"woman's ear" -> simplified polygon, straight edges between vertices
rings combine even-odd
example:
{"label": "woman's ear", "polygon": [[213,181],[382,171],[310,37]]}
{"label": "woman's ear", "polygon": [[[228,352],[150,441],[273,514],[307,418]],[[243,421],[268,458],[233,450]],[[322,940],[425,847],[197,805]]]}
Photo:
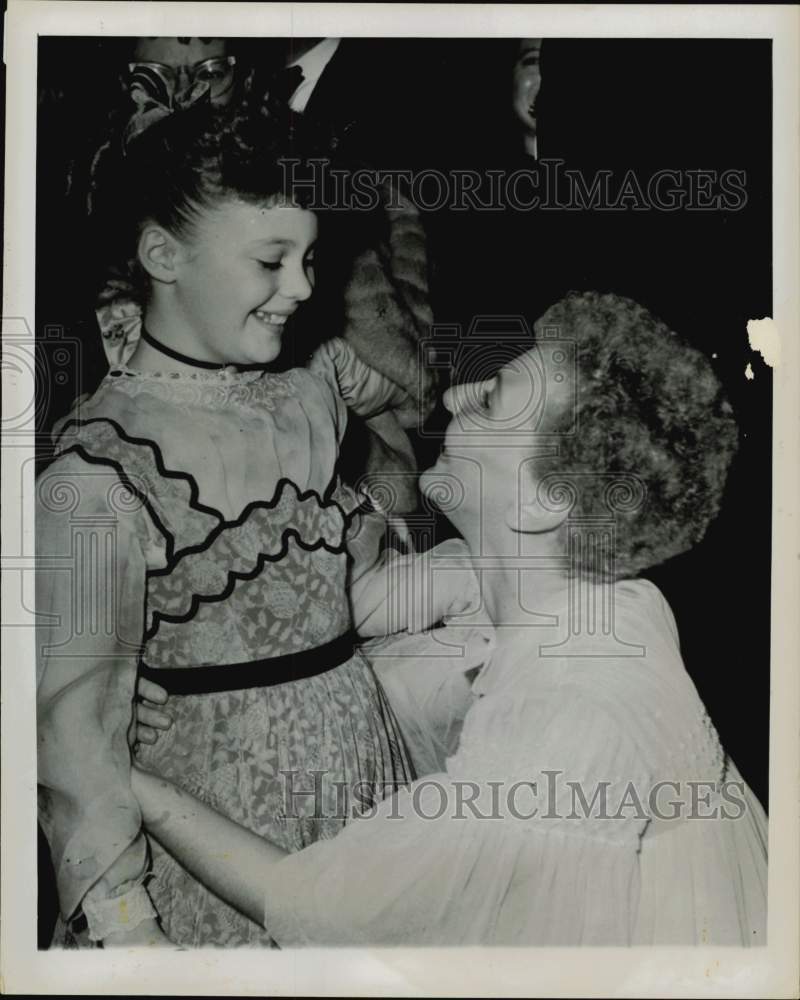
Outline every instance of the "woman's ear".
{"label": "woman's ear", "polygon": [[555,509],[551,509],[534,500],[511,505],[506,511],[506,525],[514,531],[522,533],[540,534],[554,531],[561,527],[568,517],[570,512],[570,507]]}
{"label": "woman's ear", "polygon": [[138,258],[141,265],[153,280],[170,284],[176,282],[176,265],[179,259],[180,248],[176,239],[164,228],[155,224],[148,224],[141,233],[137,249]]}

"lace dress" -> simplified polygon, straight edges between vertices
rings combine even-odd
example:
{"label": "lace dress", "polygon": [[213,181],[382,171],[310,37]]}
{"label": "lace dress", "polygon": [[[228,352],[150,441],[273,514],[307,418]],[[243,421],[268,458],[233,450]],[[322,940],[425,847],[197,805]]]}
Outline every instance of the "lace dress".
{"label": "lace dress", "polygon": [[[439,748],[452,747],[440,772],[422,777],[349,826],[333,840],[320,843],[275,864],[264,887],[266,923],[281,946],[292,945],[762,945],[766,943],[767,819],[724,751],[679,655],[675,619],[659,590],[646,581],[627,581],[614,586],[615,634],[635,656],[609,650],[598,630],[572,637],[569,657],[560,651],[571,616],[566,607],[543,607],[559,624],[521,631],[517,642],[492,648],[483,629],[445,628],[428,635],[427,650],[419,636],[394,641],[380,670],[418,760],[435,760]],[[421,740],[420,707],[429,706],[434,740]],[[465,699],[465,675],[482,656],[485,664]],[[404,672],[401,658],[413,648],[417,672]],[[463,653],[442,658],[443,649],[460,645]],[[456,748],[451,735],[464,722]],[[450,699],[450,722],[443,702]]]}
{"label": "lace dress", "polygon": [[[52,616],[39,632],[39,775],[42,818],[53,852],[63,915],[69,917],[99,876],[128,853],[143,867],[144,848],[138,807],[129,790],[127,732],[139,659],[156,672],[262,661],[267,685],[271,659],[325,645],[353,628],[347,576],[372,569],[349,565],[348,540],[359,520],[359,498],[338,483],[334,469],[345,418],[342,381],[371,377],[339,342],[311,370],[297,369],[282,374],[219,372],[190,375],[137,373],[124,367],[111,370],[96,394],[59,429],[58,457],[38,481],[37,537],[41,558],[36,609]],[[238,822],[293,851],[336,833],[357,810],[369,807],[411,778],[410,764],[382,689],[361,652],[351,652],[334,668],[288,684],[170,697],[174,726],[152,746],[137,749],[142,764],[177,782]],[[269,944],[269,935],[208,892],[153,842],[153,878],[147,885],[168,937],[184,946]]]}

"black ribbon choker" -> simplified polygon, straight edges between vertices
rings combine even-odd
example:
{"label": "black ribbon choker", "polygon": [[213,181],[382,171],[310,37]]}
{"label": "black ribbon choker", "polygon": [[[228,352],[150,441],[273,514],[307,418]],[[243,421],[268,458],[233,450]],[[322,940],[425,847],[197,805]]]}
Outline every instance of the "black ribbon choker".
{"label": "black ribbon choker", "polygon": [[150,334],[143,324],[141,330],[141,336],[144,341],[163,354],[186,365],[208,370],[220,370],[231,367],[241,372],[258,370],[263,371],[268,369],[269,365],[256,363],[249,364],[217,363],[196,359],[175,350],[164,344]]}

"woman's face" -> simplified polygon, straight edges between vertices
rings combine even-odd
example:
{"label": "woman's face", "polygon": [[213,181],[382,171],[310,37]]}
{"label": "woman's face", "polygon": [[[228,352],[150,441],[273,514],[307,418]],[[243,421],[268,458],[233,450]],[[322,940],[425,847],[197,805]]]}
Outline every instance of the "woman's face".
{"label": "woman's face", "polygon": [[529,138],[535,136],[537,127],[536,116],[536,100],[540,90],[542,80],[540,66],[540,59],[542,39],[521,39],[513,73],[513,90],[512,101],[514,113],[525,134]]}
{"label": "woman's face", "polygon": [[235,66],[229,56],[227,42],[223,39],[217,39],[152,37],[138,39],[132,62],[156,74],[163,84],[172,100],[179,94],[186,93],[196,84],[208,86],[212,105],[224,106],[230,102],[234,94]]}
{"label": "woman's face", "polygon": [[444,404],[453,416],[447,428],[442,452],[432,468],[423,473],[420,487],[434,502],[443,482],[449,482],[450,490],[464,496],[457,508],[444,511],[464,535],[475,527],[475,519],[504,517],[509,508],[520,502],[520,483],[529,480],[532,456],[553,454],[554,437],[574,397],[574,379],[565,367],[562,351],[537,346],[504,365],[491,378],[452,386],[444,395]]}
{"label": "woman's face", "polygon": [[290,205],[259,206],[232,199],[202,213],[189,240],[179,241],[172,300],[184,341],[178,349],[201,360],[234,364],[267,364],[279,356],[286,325],[302,302],[311,295],[313,284],[313,250],[317,234],[317,218],[312,212]]}

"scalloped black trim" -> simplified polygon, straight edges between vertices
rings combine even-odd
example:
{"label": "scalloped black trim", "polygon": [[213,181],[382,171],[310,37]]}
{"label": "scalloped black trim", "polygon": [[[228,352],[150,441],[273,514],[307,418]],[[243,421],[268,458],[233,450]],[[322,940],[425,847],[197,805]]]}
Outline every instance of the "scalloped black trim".
{"label": "scalloped black trim", "polygon": [[[207,551],[225,530],[242,526],[255,509],[273,510],[280,501],[286,488],[292,487],[299,503],[314,498],[322,509],[336,508],[342,517],[345,529],[357,513],[373,509],[369,498],[349,513],[335,500],[331,499],[335,486],[334,480],[322,496],[314,489],[303,490],[288,477],[282,477],[276,484],[272,499],[268,501],[250,501],[236,519],[226,520],[221,511],[199,502],[199,487],[193,474],[169,469],[165,466],[160,448],[154,440],[130,436],[114,419],[105,417],[71,418],[61,427],[56,444],[63,436],[68,426],[80,427],[95,423],[103,423],[111,426],[120,439],[133,445],[151,449],[158,473],[165,478],[177,479],[187,483],[190,491],[189,506],[199,512],[213,516],[219,521],[202,542],[176,551],[174,536],[163,523],[146,495],[132,483],[121,464],[113,458],[92,455],[81,442],[71,445],[58,453],[57,458],[74,452],[91,464],[108,466],[116,472],[120,479],[141,501],[167,542],[166,567],[146,572],[146,578],[169,576],[182,557]],[[256,579],[267,562],[278,562],[286,556],[290,539],[294,538],[299,547],[309,552],[322,548],[336,556],[346,551],[345,530],[340,545],[330,546],[323,537],[312,543],[305,542],[295,528],[286,528],[281,534],[280,547],[276,554],[259,553],[254,567],[248,571],[227,570],[228,582],[220,593],[208,596],[193,594],[187,613],[173,615],[156,609],[152,611],[152,624],[144,632],[144,641],[154,638],[161,622],[183,623],[193,620],[201,604],[222,602],[228,598],[239,581]]]}
{"label": "scalloped black trim", "polygon": [[169,530],[163,523],[145,494],[132,483],[120,463],[113,459],[106,457],[99,457],[87,452],[84,446],[76,443],[58,453],[56,459],[72,454],[76,454],[90,464],[110,467],[117,474],[120,479],[141,501],[166,541],[168,563],[172,562],[174,555],[175,538]]}
{"label": "scalloped black trim", "polygon": [[[219,520],[224,520],[222,513],[215,508],[199,503],[199,489],[196,479],[189,473],[171,470],[165,466],[160,448],[156,442],[150,439],[137,438],[127,434],[119,423],[111,418],[105,417],[96,417],[92,418],[71,418],[63,425],[55,442],[56,447],[69,426],[82,427],[92,424],[101,423],[110,425],[120,439],[130,444],[146,447],[152,451],[157,470],[162,477],[169,479],[182,480],[188,484],[190,491],[190,506],[198,511],[215,517]],[[67,454],[72,448],[65,449],[61,454]]]}
{"label": "scalloped black trim", "polygon": [[[227,570],[228,582],[222,591],[211,596],[192,594],[189,611],[182,614],[172,614],[156,609],[152,611],[153,620],[151,627],[144,632],[145,640],[150,640],[155,636],[162,621],[173,623],[183,623],[193,620],[201,604],[217,603],[226,600],[231,594],[239,581],[253,580],[259,575],[267,562],[274,563],[284,558],[288,551],[290,538],[294,538],[300,548],[309,552],[323,548],[332,554],[339,555],[347,550],[344,540],[340,546],[332,547],[322,538],[311,544],[304,542],[295,528],[286,528],[281,535],[281,547],[276,554],[259,553],[253,568],[247,571]],[[167,575],[164,570],[155,570],[150,576],[160,576]]]}
{"label": "scalloped black trim", "polygon": [[[303,491],[290,478],[282,477],[277,483],[272,499],[268,501],[250,501],[237,518],[230,520],[222,519],[221,523],[211,530],[205,540],[201,543],[183,548],[176,553],[172,566],[154,571],[152,575],[168,575],[179,561],[186,556],[200,553],[210,548],[220,535],[228,529],[242,526],[254,510],[259,509],[270,510],[275,508],[281,500],[286,487],[290,487],[294,490],[299,502],[314,498],[322,509],[337,508],[346,526],[360,508],[355,508],[349,515],[337,501],[324,501],[314,489]],[[324,545],[331,553],[338,554],[344,550],[343,545],[331,548],[322,538],[309,549],[302,541],[301,537],[294,531],[299,543],[309,552]],[[291,533],[295,529],[287,529],[281,534],[283,548],[284,546],[283,537],[287,532]]]}

